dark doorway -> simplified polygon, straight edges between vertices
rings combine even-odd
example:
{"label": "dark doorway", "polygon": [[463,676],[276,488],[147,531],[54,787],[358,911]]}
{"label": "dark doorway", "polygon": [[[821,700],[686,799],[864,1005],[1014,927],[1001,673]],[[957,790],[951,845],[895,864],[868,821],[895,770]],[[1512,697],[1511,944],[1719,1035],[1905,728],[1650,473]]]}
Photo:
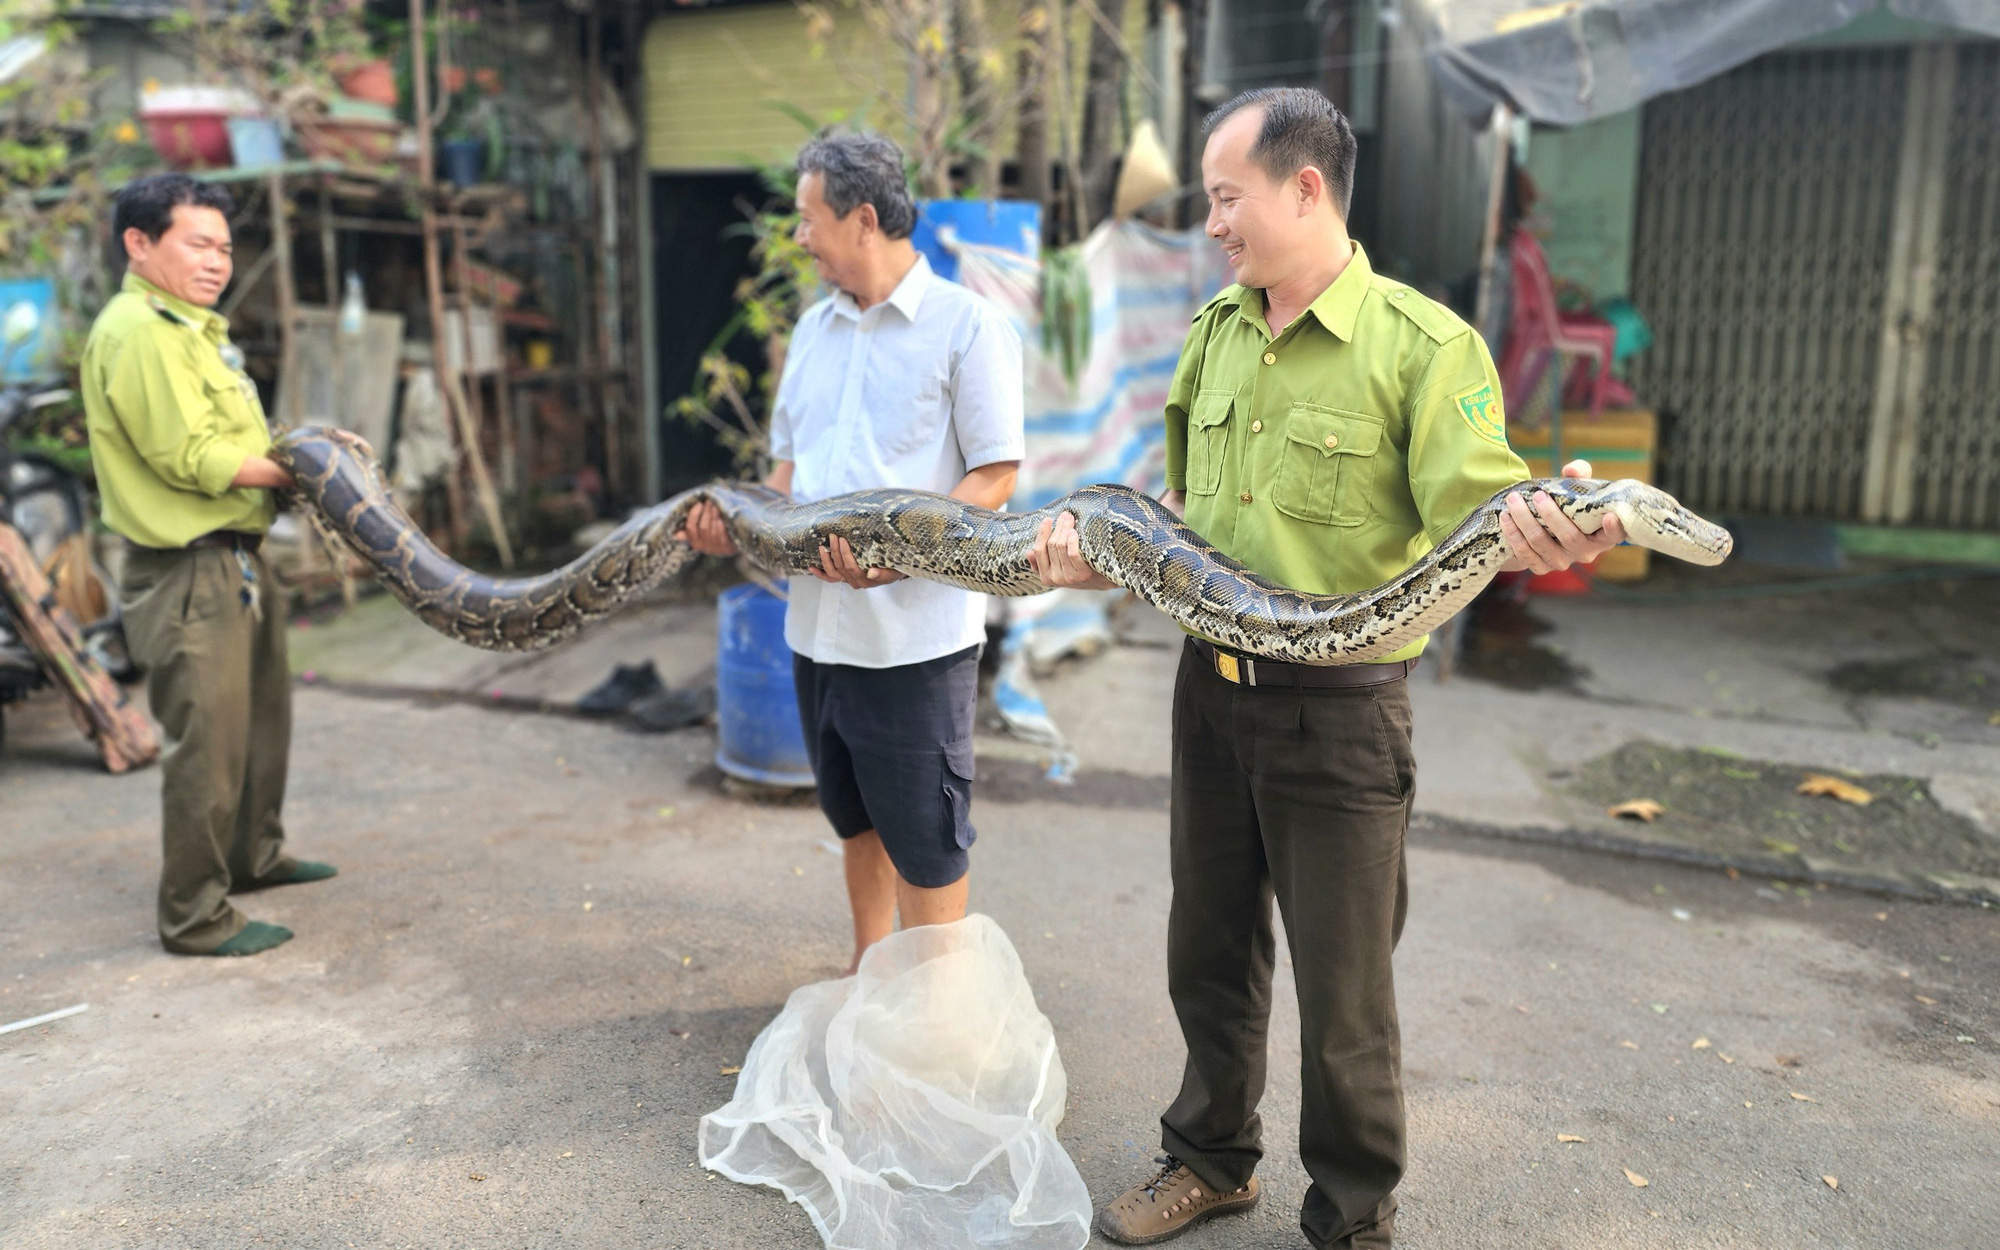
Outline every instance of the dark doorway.
{"label": "dark doorway", "polygon": [[732,458],[707,428],[673,414],[672,405],[696,385],[699,361],[734,314],[736,284],[751,271],[751,240],[738,228],[747,222],[745,208],[761,205],[768,195],[758,176],[747,173],[653,174],[651,186],[657,367],[662,412],[658,414],[661,488],[667,495],[730,473]]}

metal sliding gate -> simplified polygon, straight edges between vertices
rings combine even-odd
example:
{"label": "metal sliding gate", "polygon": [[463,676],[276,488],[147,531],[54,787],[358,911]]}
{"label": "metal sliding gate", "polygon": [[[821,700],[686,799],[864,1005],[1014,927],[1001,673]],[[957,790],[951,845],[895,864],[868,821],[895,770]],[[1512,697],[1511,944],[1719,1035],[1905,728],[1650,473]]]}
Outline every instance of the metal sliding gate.
{"label": "metal sliding gate", "polygon": [[1644,106],[1632,297],[1655,327],[1655,345],[1634,360],[1635,384],[1649,402],[1675,415],[1661,451],[1662,482],[1693,505],[1712,510],[1985,529],[2000,528],[2000,46],[1940,44],[1780,53]]}
{"label": "metal sliding gate", "polygon": [[1933,304],[1924,320],[1927,353],[1916,415],[1905,515],[1887,518],[1956,529],[2000,530],[2000,45],[1982,44],[1959,47],[1948,135],[1940,180],[1942,195]]}

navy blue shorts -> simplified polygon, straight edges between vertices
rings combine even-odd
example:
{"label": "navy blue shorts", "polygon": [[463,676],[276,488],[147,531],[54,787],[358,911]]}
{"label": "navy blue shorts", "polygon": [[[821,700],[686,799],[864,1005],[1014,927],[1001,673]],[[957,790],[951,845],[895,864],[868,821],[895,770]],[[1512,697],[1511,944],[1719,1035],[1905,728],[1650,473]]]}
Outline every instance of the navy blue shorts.
{"label": "navy blue shorts", "polygon": [[924,889],[956,883],[969,869],[967,850],[977,836],[968,816],[974,772],[973,732],[977,693],[979,646],[921,663],[882,669],[819,663],[795,653],[794,676],[805,741],[817,783],[819,804],[841,839],[875,829],[901,879]]}

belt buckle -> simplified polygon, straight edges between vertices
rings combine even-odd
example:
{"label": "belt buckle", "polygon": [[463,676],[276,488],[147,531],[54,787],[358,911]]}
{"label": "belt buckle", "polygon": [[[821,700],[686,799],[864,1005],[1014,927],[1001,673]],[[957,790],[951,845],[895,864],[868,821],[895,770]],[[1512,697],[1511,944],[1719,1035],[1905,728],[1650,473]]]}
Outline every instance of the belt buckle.
{"label": "belt buckle", "polygon": [[1234,684],[1241,684],[1242,679],[1237,658],[1217,648],[1214,652],[1216,672],[1226,680]]}

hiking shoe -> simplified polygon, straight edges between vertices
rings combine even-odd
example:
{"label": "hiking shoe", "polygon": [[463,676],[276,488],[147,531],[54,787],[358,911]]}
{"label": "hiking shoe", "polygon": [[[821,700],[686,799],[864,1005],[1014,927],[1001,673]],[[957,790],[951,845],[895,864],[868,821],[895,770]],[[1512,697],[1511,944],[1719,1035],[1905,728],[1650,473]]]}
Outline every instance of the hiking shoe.
{"label": "hiking shoe", "polygon": [[632,718],[641,728],[650,732],[666,732],[703,723],[714,713],[716,706],[716,691],[711,685],[673,690],[664,690],[640,699],[630,707]]}
{"label": "hiking shoe", "polygon": [[642,664],[630,665],[615,665],[610,676],[582,696],[575,705],[581,714],[594,716],[613,716],[628,710],[640,699],[665,692],[666,688],[651,660]]}
{"label": "hiking shoe", "polygon": [[1246,1210],[1257,1203],[1261,1189],[1254,1175],[1245,1186],[1229,1193],[1217,1193],[1171,1154],[1155,1158],[1162,1168],[1151,1180],[1128,1189],[1099,1212],[1098,1231],[1114,1242],[1131,1245],[1156,1243],[1175,1237],[1197,1223],[1225,1212]]}

